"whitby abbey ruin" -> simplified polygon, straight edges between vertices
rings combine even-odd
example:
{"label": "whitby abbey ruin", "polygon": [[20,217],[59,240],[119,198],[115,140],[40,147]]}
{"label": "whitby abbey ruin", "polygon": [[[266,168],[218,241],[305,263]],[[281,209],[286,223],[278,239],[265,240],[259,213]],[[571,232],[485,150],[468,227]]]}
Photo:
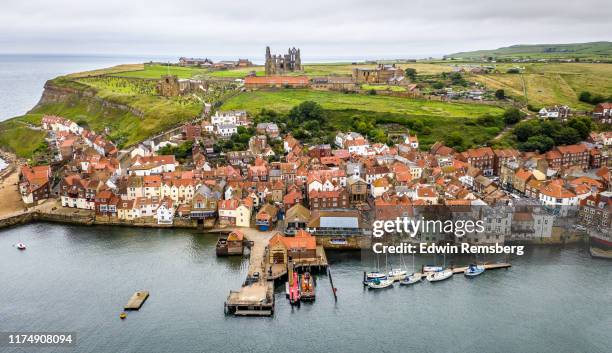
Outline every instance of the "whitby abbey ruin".
{"label": "whitby abbey ruin", "polygon": [[302,69],[300,54],[300,49],[292,48],[288,49],[288,53],[284,55],[271,55],[270,46],[266,47],[265,68],[265,75],[282,75],[287,72],[301,71]]}

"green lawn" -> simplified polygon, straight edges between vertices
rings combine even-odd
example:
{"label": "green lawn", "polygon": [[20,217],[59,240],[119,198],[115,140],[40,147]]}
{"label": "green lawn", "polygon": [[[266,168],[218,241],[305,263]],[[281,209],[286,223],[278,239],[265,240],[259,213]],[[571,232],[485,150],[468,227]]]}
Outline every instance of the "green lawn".
{"label": "green lawn", "polygon": [[310,100],[319,103],[326,111],[329,124],[336,130],[346,131],[350,130],[356,117],[360,117],[372,120],[379,126],[384,127],[385,131],[403,131],[407,129],[418,134],[422,147],[426,148],[438,140],[443,140],[450,132],[459,131],[463,134],[467,146],[474,146],[482,144],[493,138],[501,129],[497,127],[489,127],[479,126],[475,119],[487,114],[498,116],[502,114],[503,109],[495,106],[480,104],[453,103],[383,96],[375,96],[359,94],[347,94],[323,91],[301,90],[287,90],[245,92],[231,98],[221,106],[221,110],[244,109],[255,115],[263,108],[275,110],[279,112],[287,112],[293,107],[304,101]]}
{"label": "green lawn", "polygon": [[225,110],[234,109],[244,109],[254,114],[264,108],[284,112],[304,101],[314,101],[321,104],[323,108],[333,110],[352,109],[379,112],[400,113],[415,116],[428,116],[467,117],[477,117],[487,114],[501,114],[503,110],[499,107],[482,104],[454,103],[417,99],[383,96],[356,94],[347,94],[325,91],[318,91],[302,89],[285,89],[287,90],[245,92],[231,98],[222,105],[221,109]]}
{"label": "green lawn", "polygon": [[384,91],[387,90],[397,92],[405,92],[406,90],[404,87],[400,86],[380,85],[371,85],[365,84],[361,86],[361,89],[366,90]]}
{"label": "green lawn", "polygon": [[157,79],[166,74],[175,75],[180,78],[190,78],[196,75],[204,74],[209,71],[206,69],[168,65],[156,64],[145,64],[143,69],[117,73],[113,76],[153,79]]}

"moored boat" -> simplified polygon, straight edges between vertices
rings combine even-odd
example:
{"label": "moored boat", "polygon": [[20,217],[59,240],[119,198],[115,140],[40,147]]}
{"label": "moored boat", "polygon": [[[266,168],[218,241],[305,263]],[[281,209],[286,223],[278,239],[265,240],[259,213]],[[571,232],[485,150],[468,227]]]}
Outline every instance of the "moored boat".
{"label": "moored boat", "polygon": [[414,273],[410,275],[405,277],[404,279],[400,280],[400,285],[409,285],[421,282],[422,278],[421,274],[418,274]]}
{"label": "moored boat", "polygon": [[424,271],[422,272],[438,272],[443,270],[443,267],[439,266],[427,265],[428,266],[424,266],[422,270]]}
{"label": "moored boat", "polygon": [[407,276],[407,272],[408,271],[397,268],[399,269],[392,269],[388,274],[388,278],[394,281],[400,281],[406,277]]}
{"label": "moored boat", "polygon": [[289,300],[292,305],[299,304],[300,300],[300,289],[297,272],[293,272],[293,275],[290,280],[289,285]]}
{"label": "moored boat", "polygon": [[385,280],[388,278],[387,277],[384,273],[377,271],[372,271],[374,272],[365,273],[364,280],[364,285],[366,285],[371,282],[375,280]]}
{"label": "moored boat", "polygon": [[314,279],[310,273],[306,271],[301,277],[300,289],[301,295],[301,301],[311,301],[315,300],[315,284]]}
{"label": "moored boat", "polygon": [[589,249],[591,256],[599,258],[612,259],[612,237],[607,232],[603,232],[599,229],[589,229],[589,241],[590,239]]}
{"label": "moored boat", "polygon": [[450,269],[446,269],[441,271],[433,272],[427,275],[427,281],[432,282],[442,281],[447,279],[453,276],[453,271]]}
{"label": "moored boat", "polygon": [[466,269],[463,274],[467,277],[475,277],[482,274],[485,270],[485,267],[482,265],[470,264]]}
{"label": "moored boat", "polygon": [[392,286],[394,282],[392,279],[382,279],[384,280],[375,279],[367,284],[369,289],[379,289],[388,288]]}

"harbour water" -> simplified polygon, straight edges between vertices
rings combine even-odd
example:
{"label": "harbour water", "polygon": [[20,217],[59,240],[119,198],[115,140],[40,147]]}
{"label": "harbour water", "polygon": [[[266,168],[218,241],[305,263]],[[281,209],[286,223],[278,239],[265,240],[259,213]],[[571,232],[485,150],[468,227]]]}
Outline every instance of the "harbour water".
{"label": "harbour water", "polygon": [[[612,261],[592,259],[583,245],[560,247],[527,247],[525,256],[511,258],[512,269],[491,271],[471,280],[459,275],[439,284],[424,283],[378,291],[366,291],[361,283],[363,270],[372,270],[371,263],[363,263],[359,252],[329,252],[328,256],[339,301],[334,301],[327,275],[317,276],[317,300],[293,309],[285,299],[282,286],[277,287],[275,315],[270,318],[236,318],[223,314],[223,303],[230,289],[238,289],[245,278],[249,261],[245,258],[216,258],[215,237],[190,230],[167,230],[109,227],[87,227],[38,223],[0,231],[0,331],[71,331],[77,333],[77,348],[36,348],[36,352],[285,352],[290,345],[295,352],[408,352],[608,352],[612,344]],[[126,321],[119,320],[119,313],[133,292],[143,289],[152,294],[139,312],[129,312]],[[417,266],[431,262],[431,257],[416,257]],[[23,241],[29,248],[20,252],[12,245]],[[24,352],[28,350],[0,347],[0,352]],[[446,258],[459,264],[470,259]]]}

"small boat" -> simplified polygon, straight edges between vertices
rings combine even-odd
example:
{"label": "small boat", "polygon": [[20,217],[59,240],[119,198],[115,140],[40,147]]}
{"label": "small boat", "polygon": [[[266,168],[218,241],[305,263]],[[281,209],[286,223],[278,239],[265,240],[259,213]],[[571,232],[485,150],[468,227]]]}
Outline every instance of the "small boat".
{"label": "small boat", "polygon": [[301,276],[301,282],[300,286],[301,298],[302,301],[311,301],[315,300],[315,285],[314,280],[312,276],[308,271]]}
{"label": "small boat", "polygon": [[443,267],[439,266],[435,266],[429,265],[423,267],[423,272],[439,272],[443,270]]}
{"label": "small boat", "polygon": [[422,278],[421,274],[416,274],[414,273],[410,275],[405,277],[404,279],[400,280],[400,285],[409,285],[421,282]]}
{"label": "small boat", "polygon": [[427,275],[427,281],[432,282],[442,281],[447,279],[453,276],[453,271],[450,269],[446,269],[441,271],[433,272]]}
{"label": "small boat", "polygon": [[482,265],[470,264],[466,270],[464,271],[464,275],[467,277],[475,277],[481,274],[485,271],[485,267]]}
{"label": "small boat", "polygon": [[393,285],[394,281],[391,279],[382,279],[384,280],[375,279],[367,284],[368,288],[371,289],[380,289],[387,288]]}
{"label": "small boat", "polygon": [[388,278],[387,277],[384,273],[377,271],[372,271],[374,272],[365,273],[364,281],[364,285],[366,285],[371,282],[375,280],[385,280]]}
{"label": "small boat", "polygon": [[388,274],[388,278],[393,280],[394,281],[400,281],[404,279],[407,275],[407,271],[399,268],[395,269],[392,269]]}
{"label": "small boat", "polygon": [[20,242],[16,244],[16,248],[19,250],[24,250],[26,249],[26,245]]}
{"label": "small boat", "polygon": [[291,280],[289,283],[289,300],[292,305],[299,305],[300,299],[300,289],[297,272],[293,272],[293,275]]}

